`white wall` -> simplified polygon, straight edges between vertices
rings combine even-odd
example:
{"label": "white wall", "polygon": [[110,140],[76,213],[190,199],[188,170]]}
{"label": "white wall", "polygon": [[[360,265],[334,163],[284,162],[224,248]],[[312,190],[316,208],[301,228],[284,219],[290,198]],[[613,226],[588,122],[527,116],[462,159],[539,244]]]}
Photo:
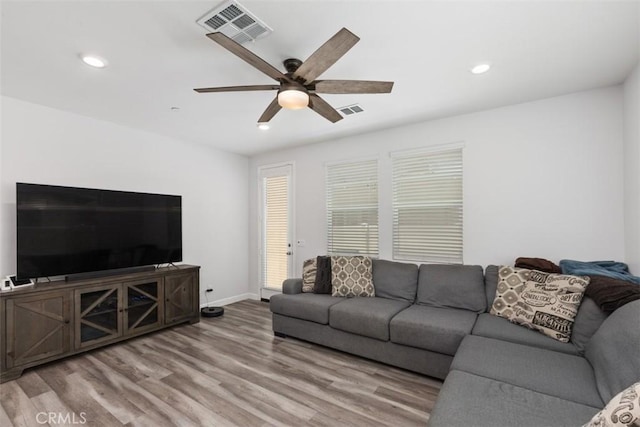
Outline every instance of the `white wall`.
{"label": "white wall", "polygon": [[[201,292],[208,287],[215,289],[210,300],[233,299],[247,294],[248,270],[247,241],[248,183],[248,158],[241,156],[49,108],[2,96],[1,201],[0,245],[2,249],[0,261],[0,276],[15,272],[16,259],[15,240],[16,221],[15,212],[15,182],[25,182],[181,195],[183,206],[183,262],[201,266]],[[201,294],[201,303],[206,301]]]}
{"label": "white wall", "polygon": [[631,272],[636,275],[640,275],[640,63],[627,79],[624,85],[624,108],[625,116],[624,133],[625,183],[624,198],[626,262],[629,264]]}
{"label": "white wall", "polygon": [[258,288],[257,168],[261,165],[289,161],[295,162],[295,214],[296,220],[295,239],[306,239],[306,247],[297,249],[295,256],[296,276],[300,276],[303,259],[326,253],[324,178],[324,163],[377,155],[379,159],[379,186],[380,258],[391,259],[391,166],[388,152],[464,140],[464,262],[470,264],[512,263],[517,256],[545,257],[556,262],[564,258],[587,260],[624,258],[623,193],[623,95],[621,86],[616,86],[408,126],[256,156],[250,159],[250,285],[254,291]]}

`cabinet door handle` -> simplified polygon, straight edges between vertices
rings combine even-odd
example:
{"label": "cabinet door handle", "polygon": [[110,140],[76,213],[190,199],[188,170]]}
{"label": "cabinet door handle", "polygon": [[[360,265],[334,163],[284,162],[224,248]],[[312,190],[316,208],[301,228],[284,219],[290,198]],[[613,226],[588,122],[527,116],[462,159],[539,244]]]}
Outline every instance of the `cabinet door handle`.
{"label": "cabinet door handle", "polygon": [[168,298],[167,297],[166,302],[170,302],[170,299]]}
{"label": "cabinet door handle", "polygon": [[69,324],[71,322],[69,321],[71,320],[68,319],[64,320],[65,325],[66,324]]}

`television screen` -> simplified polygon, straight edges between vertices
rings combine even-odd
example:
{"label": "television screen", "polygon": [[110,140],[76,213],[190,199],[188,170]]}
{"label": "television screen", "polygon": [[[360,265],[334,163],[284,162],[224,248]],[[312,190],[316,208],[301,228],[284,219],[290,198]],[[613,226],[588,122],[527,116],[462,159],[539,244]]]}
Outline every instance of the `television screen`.
{"label": "television screen", "polygon": [[16,183],[17,225],[17,277],[23,279],[74,274],[182,261],[181,196],[176,196],[20,183]]}

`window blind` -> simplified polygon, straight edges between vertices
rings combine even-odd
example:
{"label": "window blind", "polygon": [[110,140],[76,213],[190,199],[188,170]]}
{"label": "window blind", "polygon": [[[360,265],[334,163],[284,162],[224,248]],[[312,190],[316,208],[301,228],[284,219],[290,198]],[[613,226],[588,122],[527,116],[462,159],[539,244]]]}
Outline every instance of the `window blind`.
{"label": "window blind", "polygon": [[377,256],[378,252],[378,160],[370,160],[329,165],[326,169],[326,185],[328,248],[328,254],[351,254]]}
{"label": "window blind", "polygon": [[277,288],[281,287],[283,280],[287,278],[288,268],[288,224],[289,220],[288,215],[288,176],[274,176],[264,178],[265,210],[264,238],[265,258],[263,269],[264,285],[268,287]]}
{"label": "window blind", "polygon": [[435,262],[436,263],[462,263],[463,237],[462,147],[448,148],[440,150],[409,154],[405,153],[392,156],[393,228],[393,259]]}

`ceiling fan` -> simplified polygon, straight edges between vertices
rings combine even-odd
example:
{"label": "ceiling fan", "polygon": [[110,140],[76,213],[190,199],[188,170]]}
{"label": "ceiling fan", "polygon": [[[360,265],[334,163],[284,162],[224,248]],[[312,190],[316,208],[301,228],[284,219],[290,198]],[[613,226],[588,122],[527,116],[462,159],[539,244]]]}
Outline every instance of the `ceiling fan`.
{"label": "ceiling fan", "polygon": [[319,93],[336,94],[363,94],[390,93],[394,82],[380,81],[346,80],[315,80],[330,67],[360,40],[358,37],[344,27],[318,49],[304,62],[298,59],[291,58],[284,61],[284,66],[287,72],[283,73],[250,51],[220,32],[206,34],[209,38],[262,72],[276,80],[279,84],[263,85],[250,85],[193,89],[199,93],[278,90],[277,97],[272,101],[258,120],[258,123],[265,123],[272,119],[281,108],[296,109],[308,107],[330,121],[334,123],[342,119],[342,115],[318,95]]}

